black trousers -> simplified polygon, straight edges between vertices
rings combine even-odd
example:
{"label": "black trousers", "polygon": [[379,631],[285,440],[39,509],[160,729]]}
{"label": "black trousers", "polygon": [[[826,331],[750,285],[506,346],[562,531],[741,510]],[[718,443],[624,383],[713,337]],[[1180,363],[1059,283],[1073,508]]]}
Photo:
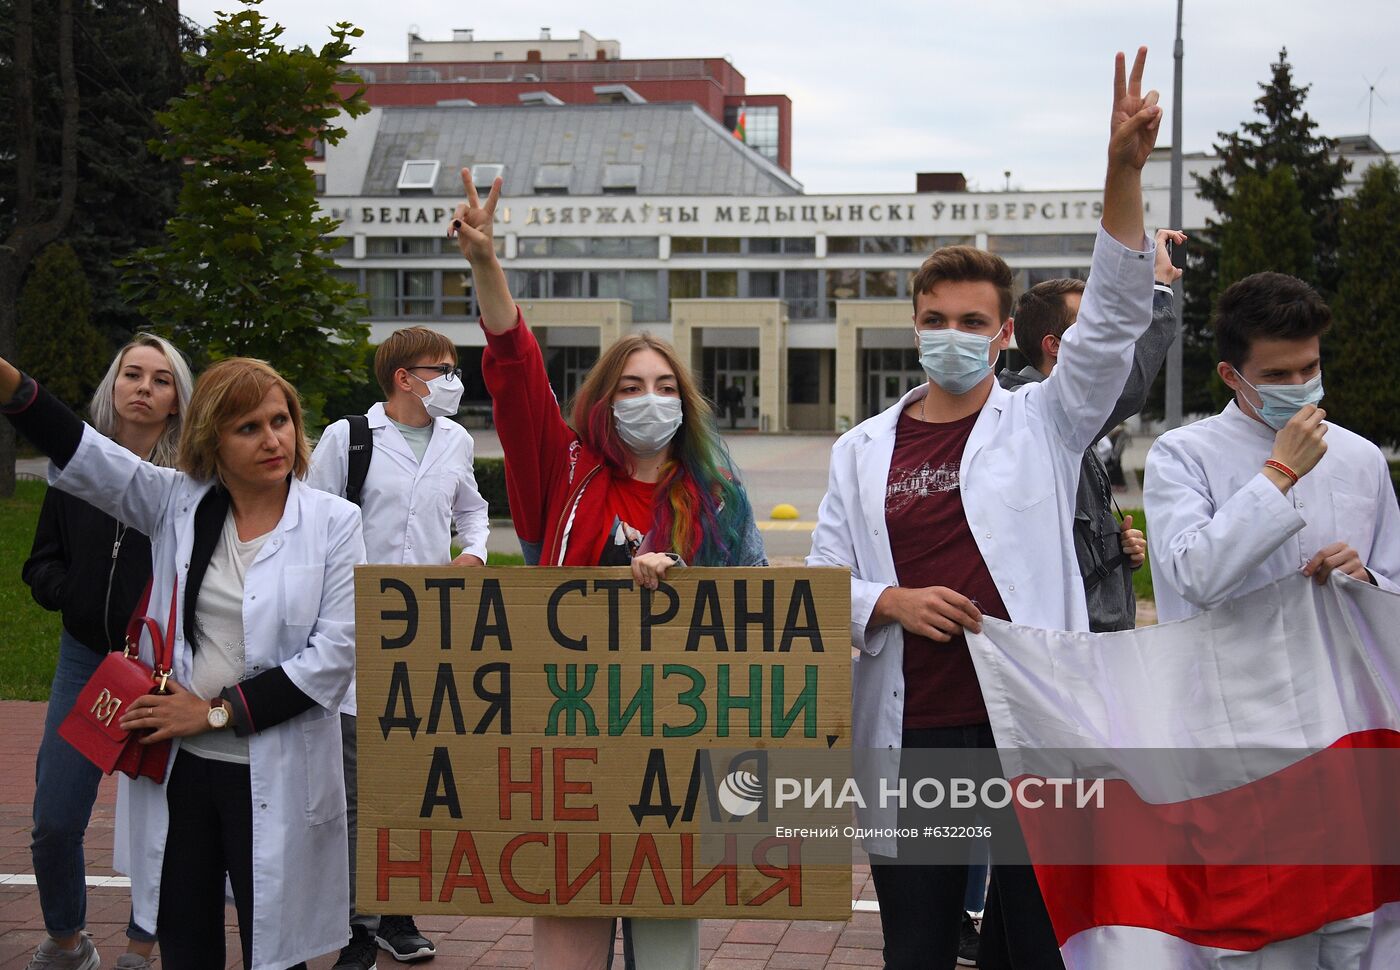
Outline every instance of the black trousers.
{"label": "black trousers", "polygon": [[[252,802],[249,766],[212,760],[182,751],[178,752],[166,790],[170,821],[162,873],[157,926],[161,963],[165,970],[207,970],[226,966],[225,927],[225,876],[232,887],[238,919],[244,968],[251,966],[252,929],[254,906],[252,880]],[[304,962],[289,970],[306,970]]]}
{"label": "black trousers", "polygon": [[[925,865],[874,855],[869,858],[880,907],[886,970],[952,970],[956,963],[968,869],[967,864]],[[1020,843],[1020,831],[1010,807],[982,820],[995,827],[991,883],[982,926],[978,970],[1063,970],[1063,963],[1033,869],[1025,865],[996,865],[997,846]],[[988,724],[960,727],[905,730],[902,741],[903,749],[988,749],[996,747]],[[921,828],[926,824],[948,823],[946,818],[929,819],[926,811],[914,806],[900,811],[900,828]],[[985,759],[969,757],[964,777],[976,777],[985,771]],[[898,856],[908,860],[919,848],[917,840],[899,840]]]}

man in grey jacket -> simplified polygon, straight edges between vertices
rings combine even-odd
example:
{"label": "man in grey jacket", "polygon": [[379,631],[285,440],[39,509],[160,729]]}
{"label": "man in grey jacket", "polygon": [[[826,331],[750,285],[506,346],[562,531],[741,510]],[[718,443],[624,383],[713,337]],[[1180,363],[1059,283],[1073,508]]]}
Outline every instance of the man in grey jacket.
{"label": "man in grey jacket", "polygon": [[[1146,542],[1129,517],[1120,525],[1115,515],[1108,472],[1092,446],[1084,452],[1076,501],[1074,539],[1079,566],[1085,585],[1091,631],[1102,632],[1132,629],[1135,625],[1136,606],[1131,573],[1143,563]],[[1062,335],[1075,322],[1084,283],[1074,279],[1058,279],[1039,283],[1021,296],[1013,316],[1017,346],[1031,363],[1017,372],[1002,370],[997,379],[1010,391],[1046,379],[1056,365]],[[1180,246],[1186,239],[1184,232],[1158,229],[1152,325],[1135,344],[1132,370],[1115,407],[1103,427],[1100,438],[1140,409],[1177,333],[1171,285],[1183,272],[1172,265],[1167,241]]]}

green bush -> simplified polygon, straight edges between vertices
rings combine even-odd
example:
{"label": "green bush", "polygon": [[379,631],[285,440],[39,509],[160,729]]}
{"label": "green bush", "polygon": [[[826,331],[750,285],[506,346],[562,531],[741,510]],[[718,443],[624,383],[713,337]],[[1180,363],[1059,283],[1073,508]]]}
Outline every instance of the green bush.
{"label": "green bush", "polygon": [[489,504],[489,514],[492,519],[510,519],[509,503],[506,486],[504,458],[475,457],[473,468],[479,492]]}
{"label": "green bush", "polygon": [[1397,499],[1400,499],[1400,461],[1392,461],[1389,464],[1393,486],[1397,495]]}

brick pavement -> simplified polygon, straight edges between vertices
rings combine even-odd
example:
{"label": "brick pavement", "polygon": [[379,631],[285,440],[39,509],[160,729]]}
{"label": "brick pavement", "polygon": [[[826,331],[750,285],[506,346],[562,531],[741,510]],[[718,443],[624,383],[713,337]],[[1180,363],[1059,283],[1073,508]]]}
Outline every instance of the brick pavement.
{"label": "brick pavement", "polygon": [[[701,930],[702,964],[710,970],[851,970],[882,966],[880,921],[876,912],[855,912],[847,923],[707,920]],[[0,704],[0,777],[11,779],[0,793],[0,874],[32,874],[29,851],[34,757],[41,734],[45,704],[3,700]],[[420,919],[419,924],[437,943],[439,956],[426,966],[440,968],[531,967],[532,961],[529,919],[433,916]],[[0,970],[22,970],[44,933],[34,886],[0,885]],[[125,888],[88,888],[88,925],[107,967],[124,949],[129,897]],[[87,840],[89,877],[114,875],[110,867],[116,783],[109,777],[103,781]],[[867,866],[857,866],[853,873],[853,899],[874,900]],[[234,914],[228,913],[230,968],[240,966]],[[329,970],[331,956],[311,962],[309,970]],[[400,966],[383,954],[378,962],[381,968]]]}

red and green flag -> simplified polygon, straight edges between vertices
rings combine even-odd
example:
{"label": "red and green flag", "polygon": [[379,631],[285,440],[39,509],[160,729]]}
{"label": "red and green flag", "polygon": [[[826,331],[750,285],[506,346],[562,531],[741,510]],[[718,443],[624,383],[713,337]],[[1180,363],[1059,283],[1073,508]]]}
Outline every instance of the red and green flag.
{"label": "red and green flag", "polygon": [[736,126],[732,133],[734,137],[742,143],[746,143],[746,109],[742,104],[737,120]]}

